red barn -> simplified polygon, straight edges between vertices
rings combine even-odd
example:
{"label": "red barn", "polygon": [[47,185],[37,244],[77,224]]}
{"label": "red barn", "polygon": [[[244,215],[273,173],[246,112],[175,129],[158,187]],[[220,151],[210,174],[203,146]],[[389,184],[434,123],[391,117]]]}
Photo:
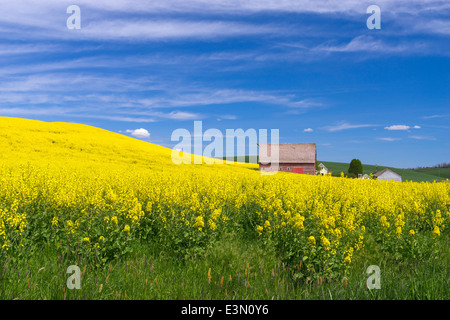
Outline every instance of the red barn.
{"label": "red barn", "polygon": [[314,175],[316,172],[316,160],[317,156],[315,143],[282,143],[276,144],[278,147],[279,155],[278,164],[274,162],[274,157],[272,157],[272,151],[274,144],[266,143],[259,143],[259,158],[258,162],[260,171],[276,171],[274,170],[303,174],[310,174]]}

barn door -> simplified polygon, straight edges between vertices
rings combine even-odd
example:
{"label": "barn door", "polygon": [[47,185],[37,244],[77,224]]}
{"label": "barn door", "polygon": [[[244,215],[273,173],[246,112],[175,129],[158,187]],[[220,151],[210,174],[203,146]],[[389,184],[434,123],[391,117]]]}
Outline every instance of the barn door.
{"label": "barn door", "polygon": [[293,168],[293,173],[303,174],[303,168]]}

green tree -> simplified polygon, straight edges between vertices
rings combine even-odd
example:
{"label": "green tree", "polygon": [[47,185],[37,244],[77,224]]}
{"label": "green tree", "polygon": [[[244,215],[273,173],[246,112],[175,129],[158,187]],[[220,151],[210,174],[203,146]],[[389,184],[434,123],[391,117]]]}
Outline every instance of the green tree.
{"label": "green tree", "polygon": [[352,175],[356,176],[363,173],[363,167],[361,161],[358,159],[353,159],[350,163],[350,165],[348,171],[349,174],[354,174]]}

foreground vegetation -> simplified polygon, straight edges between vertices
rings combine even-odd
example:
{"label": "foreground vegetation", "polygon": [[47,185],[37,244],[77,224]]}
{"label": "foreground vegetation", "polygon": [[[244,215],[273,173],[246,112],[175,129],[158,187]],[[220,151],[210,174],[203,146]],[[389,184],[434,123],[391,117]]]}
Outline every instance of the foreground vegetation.
{"label": "foreground vegetation", "polygon": [[[40,255],[33,255],[23,259],[8,259],[0,268],[0,299],[55,299],[60,300],[83,299],[96,299],[141,300],[145,299],[194,300],[200,299],[229,300],[235,299],[264,300],[280,299],[284,300],[299,299],[339,300],[394,299],[441,299],[446,300],[450,297],[449,264],[449,253],[448,242],[442,244],[442,251],[433,258],[424,260],[396,261],[380,255],[372,245],[367,247],[357,256],[346,277],[317,277],[299,278],[294,276],[299,266],[290,267],[280,261],[274,252],[268,252],[247,239],[240,239],[230,235],[214,245],[203,257],[194,257],[184,260],[175,259],[160,251],[149,243],[143,244],[134,248],[133,253],[109,262],[99,269],[89,262],[86,256],[72,261],[67,256],[56,251],[46,251]],[[67,267],[73,264],[78,265],[82,271],[80,290],[69,290],[66,285],[66,280],[69,276],[66,272]],[[381,271],[381,289],[367,289],[366,282],[369,276],[366,272],[368,265],[377,264]]]}
{"label": "foreground vegetation", "polygon": [[[426,183],[382,181],[288,174],[262,175],[251,165],[174,165],[171,160],[171,150],[85,126],[11,120],[0,124],[1,132],[10,132],[10,136],[0,136],[0,144],[4,149],[0,174],[0,299],[300,299],[448,299],[449,257],[448,242],[450,215],[450,186],[448,182]],[[381,269],[382,290],[368,290],[365,284],[368,265],[377,265]],[[82,270],[82,289],[67,290],[68,265],[78,265]],[[23,127],[33,132],[33,143],[27,143],[28,136]]]}

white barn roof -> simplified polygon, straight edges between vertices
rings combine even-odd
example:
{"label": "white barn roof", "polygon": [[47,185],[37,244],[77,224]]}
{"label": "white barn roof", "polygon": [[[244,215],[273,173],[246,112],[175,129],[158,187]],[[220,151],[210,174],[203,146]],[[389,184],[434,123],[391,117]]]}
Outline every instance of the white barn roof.
{"label": "white barn roof", "polygon": [[383,175],[385,173],[392,173],[396,175],[401,176],[401,175],[391,169],[387,168],[386,168],[382,170],[373,174],[373,177],[377,177]]}

